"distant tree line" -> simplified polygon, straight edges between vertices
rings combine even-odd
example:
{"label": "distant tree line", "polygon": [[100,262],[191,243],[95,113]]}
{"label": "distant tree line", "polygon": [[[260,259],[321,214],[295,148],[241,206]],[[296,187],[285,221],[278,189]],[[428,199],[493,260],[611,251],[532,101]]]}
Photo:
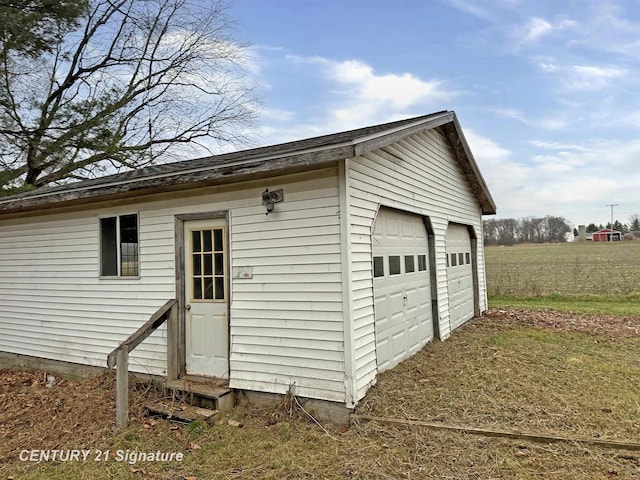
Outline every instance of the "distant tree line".
{"label": "distant tree line", "polygon": [[484,240],[484,245],[513,245],[521,243],[546,243],[567,242],[567,234],[571,234],[572,230],[571,225],[562,217],[548,215],[544,217],[528,217],[517,219],[491,219],[483,222]]}
{"label": "distant tree line", "polygon": [[[592,233],[601,230],[605,228],[611,229],[619,231],[623,233],[633,233],[637,235],[640,234],[640,214],[634,214],[630,216],[628,224],[622,223],[618,220],[615,220],[612,227],[611,222],[609,222],[605,225],[601,224],[597,225],[592,223],[586,226],[586,233]],[[578,235],[578,231],[574,228],[574,235],[577,236]]]}

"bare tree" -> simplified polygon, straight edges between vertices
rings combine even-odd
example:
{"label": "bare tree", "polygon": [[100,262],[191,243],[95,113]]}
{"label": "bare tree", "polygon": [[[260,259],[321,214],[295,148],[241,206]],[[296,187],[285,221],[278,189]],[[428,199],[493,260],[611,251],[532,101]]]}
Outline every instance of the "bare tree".
{"label": "bare tree", "polygon": [[0,194],[34,188],[71,179],[83,179],[110,172],[141,167],[159,160],[186,156],[190,148],[205,147],[208,142],[237,143],[242,141],[244,130],[255,118],[253,89],[246,79],[244,64],[245,46],[235,43],[231,37],[232,25],[222,0],[212,0],[191,4],[186,0],[91,0],[87,14],[78,23],[58,22],[57,44],[35,57],[3,45],[0,67]]}
{"label": "bare tree", "polygon": [[571,225],[562,217],[557,217],[548,215],[545,217],[527,217],[519,219],[494,219],[483,221],[484,241],[485,245],[511,245],[519,243],[532,243],[567,242],[567,234],[571,234]]}

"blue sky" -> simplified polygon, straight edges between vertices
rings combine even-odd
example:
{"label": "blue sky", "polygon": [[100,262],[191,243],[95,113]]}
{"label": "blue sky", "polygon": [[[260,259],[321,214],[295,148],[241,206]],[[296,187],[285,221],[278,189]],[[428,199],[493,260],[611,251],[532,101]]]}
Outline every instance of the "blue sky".
{"label": "blue sky", "polygon": [[607,204],[616,203],[614,217],[627,224],[630,215],[640,211],[640,0],[531,1],[527,0],[266,0],[235,0],[229,13],[237,22],[235,39],[251,44],[249,65],[251,78],[258,86],[261,108],[253,143],[261,145],[309,137],[444,110],[455,110],[467,139],[498,206],[497,218],[552,215],[562,216],[574,224],[608,222],[611,214]]}

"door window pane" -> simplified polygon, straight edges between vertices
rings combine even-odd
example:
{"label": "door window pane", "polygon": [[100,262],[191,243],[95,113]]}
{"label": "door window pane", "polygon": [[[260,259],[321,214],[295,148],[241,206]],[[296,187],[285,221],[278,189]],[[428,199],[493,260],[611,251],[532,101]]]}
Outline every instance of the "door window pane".
{"label": "door window pane", "polygon": [[192,251],[195,252],[200,252],[202,251],[201,244],[201,232],[199,231],[193,231],[192,234]]}
{"label": "door window pane", "polygon": [[224,229],[210,229],[191,231],[192,245],[192,271],[191,271],[193,290],[192,296],[193,300],[224,300],[225,294],[225,274]]}
{"label": "door window pane", "polygon": [[223,251],[223,230],[221,229],[216,229],[213,231],[214,239],[214,251],[219,252]]}
{"label": "door window pane", "polygon": [[203,279],[204,283],[204,294],[203,298],[206,299],[212,299],[214,298],[213,293],[213,278],[211,277],[206,277]]}
{"label": "door window pane", "polygon": [[215,298],[218,300],[224,300],[225,297],[224,292],[224,278],[222,277],[216,277],[215,280]]}
{"label": "door window pane", "polygon": [[223,253],[215,253],[215,275],[223,275],[224,273],[224,257]]}
{"label": "door window pane", "polygon": [[197,300],[203,298],[202,291],[201,277],[197,277],[193,279],[193,298]]}
{"label": "door window pane", "polygon": [[418,269],[419,271],[423,271],[427,270],[426,259],[426,255],[422,254],[420,255],[418,255]]}
{"label": "door window pane", "polygon": [[203,252],[211,252],[212,250],[212,234],[211,230],[206,230],[202,232],[203,236]]}
{"label": "door window pane", "polygon": [[374,277],[380,277],[384,276],[384,257],[380,256],[373,258]]}
{"label": "door window pane", "polygon": [[389,256],[389,275],[396,275],[401,273],[400,260],[400,256]]}
{"label": "door window pane", "polygon": [[204,254],[203,257],[204,271],[204,275],[212,275],[213,273],[213,258],[211,254]]}
{"label": "door window pane", "polygon": [[193,255],[193,275],[201,275],[202,273],[201,259],[201,255],[197,253]]}
{"label": "door window pane", "polygon": [[405,263],[405,273],[411,273],[415,272],[415,259],[414,255],[405,255],[404,259]]}

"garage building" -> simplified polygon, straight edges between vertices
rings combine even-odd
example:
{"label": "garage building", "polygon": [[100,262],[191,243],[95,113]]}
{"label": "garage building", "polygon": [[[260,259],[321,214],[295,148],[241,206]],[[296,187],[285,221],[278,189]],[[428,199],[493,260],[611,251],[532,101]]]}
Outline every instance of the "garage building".
{"label": "garage building", "polygon": [[229,388],[265,394],[294,394],[353,408],[375,382],[378,373],[400,363],[433,339],[446,339],[454,329],[487,308],[481,216],[495,213],[495,205],[453,112],[444,112],[283,144],[163,165],[26,193],[0,199],[0,360],[36,366],[105,367],[108,354],[133,334],[168,301],[175,300],[175,315],[130,353],[129,370],[173,379],[194,377],[228,381]]}

